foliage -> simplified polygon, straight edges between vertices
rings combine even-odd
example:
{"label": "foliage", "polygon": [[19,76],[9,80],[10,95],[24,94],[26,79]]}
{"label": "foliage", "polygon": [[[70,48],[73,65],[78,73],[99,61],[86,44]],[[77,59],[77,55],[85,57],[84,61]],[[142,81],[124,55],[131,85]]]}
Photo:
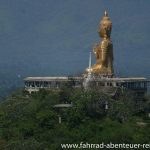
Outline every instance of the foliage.
{"label": "foliage", "polygon": [[[121,93],[117,100],[112,99],[110,95],[104,93],[96,90],[85,91],[81,89],[72,89],[65,87],[59,90],[42,90],[37,93],[30,94],[21,90],[15,92],[0,103],[0,149],[11,150],[22,150],[20,149],[29,150],[43,150],[41,149],[50,150],[60,150],[60,144],[67,143],[80,143],[81,141],[91,143],[98,143],[103,142],[107,143],[111,142],[116,143],[148,143],[150,138],[150,130],[149,119],[144,116],[144,122],[141,114],[139,113],[145,110],[148,111],[148,106],[150,105],[150,101],[149,97],[145,98],[143,101],[144,104],[140,107],[140,111],[138,111],[138,107],[134,107],[137,101],[136,97],[130,93],[126,91]],[[65,103],[65,102],[70,103],[72,102],[73,106],[72,108],[54,108],[54,104]],[[136,122],[137,122],[137,118],[142,122],[148,123],[144,126],[138,126]],[[62,120],[61,124],[58,123],[58,116],[61,116]],[[104,108],[107,100],[108,106],[108,110]]]}

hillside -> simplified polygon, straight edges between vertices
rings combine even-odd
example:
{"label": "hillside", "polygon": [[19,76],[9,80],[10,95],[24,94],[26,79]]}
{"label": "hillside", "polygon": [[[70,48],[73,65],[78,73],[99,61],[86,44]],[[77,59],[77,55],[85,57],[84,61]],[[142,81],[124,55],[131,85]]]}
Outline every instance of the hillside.
{"label": "hillside", "polygon": [[[68,143],[78,143],[82,142],[95,143],[102,143],[100,142],[109,143],[109,142],[116,143],[149,143],[150,135],[150,120],[145,116],[145,112],[149,111],[150,102],[150,98],[145,98],[140,101],[140,105],[132,94],[132,93],[126,91],[122,92],[117,100],[112,99],[110,96],[104,93],[96,91],[92,91],[86,92],[81,89],[76,90],[68,88],[64,88],[58,91],[48,91],[42,90],[38,93],[34,93],[30,95],[23,90],[19,90],[13,93],[4,101],[0,103],[0,149],[11,150],[57,150],[61,150],[61,144]],[[61,104],[65,103],[69,103],[73,102],[73,108],[64,108],[59,110],[53,107],[56,104]],[[58,116],[62,116],[62,122],[60,125],[58,122]],[[108,103],[108,110],[104,108],[106,100]],[[144,123],[141,125],[136,122]]]}

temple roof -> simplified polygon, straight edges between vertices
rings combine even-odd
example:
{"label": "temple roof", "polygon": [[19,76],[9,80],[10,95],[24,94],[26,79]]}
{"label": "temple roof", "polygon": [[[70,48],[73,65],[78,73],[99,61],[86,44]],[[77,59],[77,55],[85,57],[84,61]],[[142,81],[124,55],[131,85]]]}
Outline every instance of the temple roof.
{"label": "temple roof", "polygon": [[[69,77],[59,76],[57,77],[28,77],[23,80],[26,81],[66,81],[71,79],[76,80],[82,80],[85,78],[81,77]],[[137,82],[144,81],[148,81],[146,78],[142,77],[121,77],[123,78],[119,77],[109,78],[103,77],[105,78],[101,78],[97,77],[99,78],[93,78],[93,80],[98,81],[106,81],[110,82],[108,81],[121,82]]]}

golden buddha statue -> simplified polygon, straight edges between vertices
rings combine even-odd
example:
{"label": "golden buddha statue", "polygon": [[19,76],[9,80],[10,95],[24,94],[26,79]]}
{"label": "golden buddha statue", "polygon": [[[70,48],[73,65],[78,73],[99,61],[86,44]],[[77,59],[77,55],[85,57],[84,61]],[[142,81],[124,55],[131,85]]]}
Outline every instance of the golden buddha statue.
{"label": "golden buddha statue", "polygon": [[[96,57],[96,64],[93,65],[90,70],[91,72],[92,73],[96,75],[113,75],[113,46],[112,42],[110,38],[112,26],[112,23],[109,17],[107,12],[105,10],[105,14],[100,22],[99,32],[98,30],[99,35],[102,39],[102,40],[98,45],[94,46],[93,51]],[[86,71],[87,73],[89,69],[86,69]]]}

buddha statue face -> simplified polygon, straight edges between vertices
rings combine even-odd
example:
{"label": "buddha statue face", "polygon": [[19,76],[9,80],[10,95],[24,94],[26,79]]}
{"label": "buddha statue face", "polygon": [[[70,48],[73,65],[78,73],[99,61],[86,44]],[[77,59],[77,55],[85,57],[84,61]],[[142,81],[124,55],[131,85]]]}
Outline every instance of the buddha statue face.
{"label": "buddha statue face", "polygon": [[102,38],[106,37],[110,38],[111,32],[111,27],[109,27],[109,29],[107,25],[102,25],[104,26],[101,26],[98,32],[100,37]]}

